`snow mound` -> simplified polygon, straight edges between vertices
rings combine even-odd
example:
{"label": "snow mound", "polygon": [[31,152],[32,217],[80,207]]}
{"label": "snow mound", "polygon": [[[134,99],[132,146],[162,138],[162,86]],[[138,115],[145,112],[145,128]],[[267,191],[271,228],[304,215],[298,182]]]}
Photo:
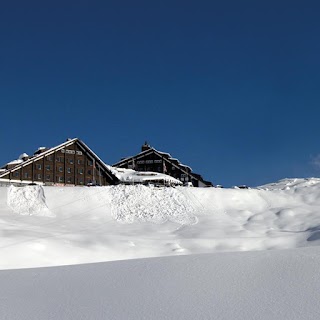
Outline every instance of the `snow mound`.
{"label": "snow mound", "polygon": [[133,223],[134,221],[159,223],[163,223],[167,221],[178,223],[182,225],[189,225],[197,223],[197,219],[192,204],[182,192],[177,188],[165,188],[147,187],[142,185],[126,186],[120,185],[111,189],[112,199],[111,207],[113,219],[123,223]]}
{"label": "snow mound", "polygon": [[16,187],[12,185],[9,187],[7,195],[7,205],[16,213],[22,215],[52,216],[53,215],[48,208],[46,204],[44,191],[42,186],[38,185],[30,185],[22,187]]}

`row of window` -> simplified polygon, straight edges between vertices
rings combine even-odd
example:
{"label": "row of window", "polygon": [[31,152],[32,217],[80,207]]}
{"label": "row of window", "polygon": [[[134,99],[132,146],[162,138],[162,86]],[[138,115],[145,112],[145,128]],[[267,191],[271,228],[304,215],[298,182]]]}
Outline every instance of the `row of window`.
{"label": "row of window", "polygon": [[[78,170],[77,168],[77,173],[81,175],[84,174],[84,170],[83,168],[79,168]],[[19,171],[15,171],[14,174],[15,177],[19,177],[20,176],[20,172]],[[73,168],[67,168],[66,172],[69,174],[71,174],[73,170],[71,169]],[[23,178],[27,178],[29,177],[29,173],[27,172],[25,172],[23,176],[25,177]],[[86,171],[88,175],[92,175],[92,170],[90,169]],[[58,171],[60,172],[64,172],[63,167],[58,167]],[[101,176],[101,174],[100,172],[96,172],[97,176]],[[36,175],[41,176],[41,174],[39,173]],[[50,169],[51,168],[47,168],[48,172]]]}
{"label": "row of window", "polygon": [[[36,164],[36,170],[42,170],[42,165],[43,164],[40,163]],[[45,166],[46,170],[49,170],[47,171],[51,170],[51,165],[49,164]],[[91,166],[93,165],[92,161],[88,161],[88,165]],[[82,160],[78,160],[78,164],[82,165],[80,164],[82,164]],[[73,162],[68,162],[71,164],[73,164]],[[61,168],[63,167],[59,167],[59,171],[60,169]],[[82,170],[84,169],[80,169],[78,170]],[[71,171],[71,168],[67,168],[70,169]]]}
{"label": "row of window", "polygon": [[162,163],[162,160],[160,159],[155,160],[149,159],[147,160],[139,160],[138,159],[137,164],[141,164],[148,163],[146,164],[157,163]]}
{"label": "row of window", "polygon": [[[56,182],[63,183],[65,182],[65,181],[64,177],[60,176],[56,176]],[[42,180],[42,174],[40,173],[34,175],[34,179],[37,180]],[[74,183],[74,181],[73,177],[66,177],[66,182],[68,183]],[[50,174],[46,174],[48,175],[45,175],[45,180],[48,181],[52,181],[52,177]],[[84,184],[85,179],[80,177],[80,178],[77,179],[79,185],[80,184]],[[25,177],[27,179],[31,177],[27,172],[24,175],[24,179]],[[86,183],[92,183],[92,179],[88,178],[87,180],[86,178]],[[18,176],[20,172],[16,172],[15,175]]]}
{"label": "row of window", "polygon": [[[59,157],[56,157],[56,162],[61,162],[62,164],[65,160],[65,158],[61,156],[57,156]],[[74,164],[74,159],[72,158],[66,158],[66,162],[70,164]],[[78,165],[82,165],[84,162],[84,160],[82,159],[77,159],[77,163]],[[93,166],[93,161],[91,160],[87,160],[87,165],[89,166]],[[48,161],[53,161],[52,156],[47,156],[46,159]]]}
{"label": "row of window", "polygon": [[73,154],[82,155],[82,151],[79,151],[67,149],[63,149],[62,148],[61,153]]}

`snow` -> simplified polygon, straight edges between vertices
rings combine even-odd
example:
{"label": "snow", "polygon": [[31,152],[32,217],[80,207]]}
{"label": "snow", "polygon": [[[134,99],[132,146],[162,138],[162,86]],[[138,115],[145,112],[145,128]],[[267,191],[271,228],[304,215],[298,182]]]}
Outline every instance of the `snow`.
{"label": "snow", "polygon": [[49,268],[10,270],[0,272],[1,294],[0,314],[2,319],[18,320],[37,319],[57,319],[61,320],[80,319],[159,319],[192,320],[196,319],[271,320],[278,319],[285,320],[318,319],[320,315],[320,279],[319,274],[320,256],[319,247],[298,249],[200,255],[119,261],[105,263]]}
{"label": "snow", "polygon": [[20,160],[23,160],[23,158],[28,158],[29,157],[28,154],[24,153],[22,153],[19,157]]}
{"label": "snow", "polygon": [[0,309],[1,319],[230,319],[317,319],[320,315],[319,297],[320,227],[320,178],[288,179],[251,189],[164,187],[160,188],[140,185],[122,185],[106,187],[44,187],[39,185],[19,187],[0,187],[0,284],[2,289]]}
{"label": "snow", "polygon": [[23,162],[23,160],[21,159],[15,159],[17,160],[13,160],[6,164],[8,165],[19,164]]}
{"label": "snow", "polygon": [[107,165],[107,168],[121,181],[125,183],[141,183],[162,181],[166,184],[178,185],[182,185],[182,182],[168,175],[162,173],[152,172],[145,171],[145,172],[136,171],[132,169],[119,168],[110,166]]}

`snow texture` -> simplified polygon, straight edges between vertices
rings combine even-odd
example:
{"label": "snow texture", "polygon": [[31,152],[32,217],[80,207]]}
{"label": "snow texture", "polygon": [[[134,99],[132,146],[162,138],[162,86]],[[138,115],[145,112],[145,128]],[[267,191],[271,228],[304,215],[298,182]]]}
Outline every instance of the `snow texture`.
{"label": "snow texture", "polygon": [[[30,319],[201,319],[265,319],[318,319],[320,315],[319,271],[320,259],[320,178],[305,179],[286,179],[254,189],[243,189],[164,187],[160,188],[137,185],[101,187],[44,187],[40,186],[10,187],[0,187],[0,253],[1,319],[19,320]],[[135,258],[157,257],[153,259],[137,259]]]}
{"label": "snow texture", "polygon": [[47,207],[45,201],[45,197],[43,188],[39,185],[33,185],[21,187],[16,187],[12,185],[8,188],[7,202],[8,206],[16,213],[23,215],[31,215],[52,216],[52,214]]}
{"label": "snow texture", "polygon": [[102,320],[106,319],[119,320],[134,320],[138,319],[155,320],[170,319],[181,320],[207,319],[258,320],[312,320],[320,318],[320,285],[319,268],[320,262],[319,247],[298,249],[265,251],[238,253],[227,253],[132,260],[74,266],[0,271],[1,296],[0,313],[3,320],[55,319],[64,320]]}
{"label": "snow texture", "polygon": [[182,189],[170,188],[163,188],[147,187],[142,185],[128,186],[121,185],[111,189],[111,193],[112,201],[111,205],[113,218],[119,222],[132,223],[135,221],[159,223],[170,221],[178,223],[182,225],[188,225],[197,223],[197,218],[194,214],[195,210],[186,196],[180,191]]}

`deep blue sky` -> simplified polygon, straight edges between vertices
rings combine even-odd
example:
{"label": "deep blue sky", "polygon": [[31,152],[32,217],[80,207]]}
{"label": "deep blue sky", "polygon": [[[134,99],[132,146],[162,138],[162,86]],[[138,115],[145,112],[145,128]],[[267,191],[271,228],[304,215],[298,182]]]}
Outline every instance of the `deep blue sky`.
{"label": "deep blue sky", "polygon": [[121,158],[137,153],[145,140],[159,150],[168,152],[214,183],[229,186],[240,184],[257,185],[287,177],[319,176],[319,168],[311,163],[320,152],[320,1],[79,1],[2,1],[0,8],[0,50],[1,164],[17,158],[21,152],[32,153],[39,146],[51,147],[63,142],[69,137],[79,137],[110,165]]}

